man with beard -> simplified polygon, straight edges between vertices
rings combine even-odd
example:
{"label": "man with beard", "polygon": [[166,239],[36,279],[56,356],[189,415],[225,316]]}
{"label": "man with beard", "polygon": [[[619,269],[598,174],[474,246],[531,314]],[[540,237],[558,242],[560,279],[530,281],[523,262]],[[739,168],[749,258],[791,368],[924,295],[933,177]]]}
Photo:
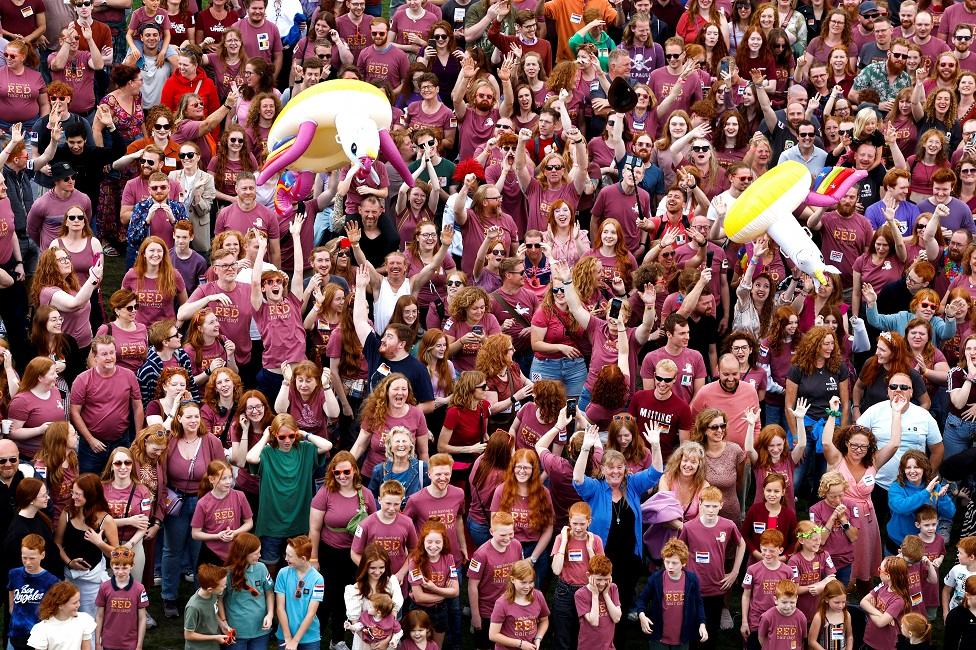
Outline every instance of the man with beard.
{"label": "man with beard", "polygon": [[[603,221],[607,218],[614,217],[621,224],[627,249],[633,253],[636,259],[640,259],[646,250],[647,235],[637,226],[642,213],[647,221],[652,215],[649,193],[638,186],[644,175],[644,164],[642,158],[629,155],[624,158],[619,182],[605,186],[599,191],[590,215],[590,234],[594,242],[598,241]],[[638,210],[638,200],[642,206]]]}
{"label": "man with beard", "polygon": [[[142,150],[141,156],[135,161],[138,163],[139,175],[127,181],[123,189],[121,204],[121,221],[123,225],[128,225],[135,205],[149,197],[149,178],[153,173],[162,172],[164,157],[163,151],[155,145],[149,145]],[[182,188],[178,181],[170,182],[169,199],[178,201]],[[221,231],[221,225],[218,220],[216,233]]]}
{"label": "man with beard", "polygon": [[77,174],[70,164],[63,162],[51,163],[51,176],[54,181],[54,187],[43,194],[35,201],[27,217],[27,226],[28,236],[43,250],[48,248],[52,242],[59,236],[66,212],[72,206],[80,206],[91,222],[92,204],[88,197],[74,187]]}
{"label": "man with beard", "polygon": [[354,224],[360,229],[361,237],[360,243],[362,255],[376,268],[385,268],[385,257],[399,248],[400,238],[392,219],[383,213],[383,207],[379,199],[373,196],[366,196],[359,206],[357,215],[351,219],[347,219],[347,223]]}
{"label": "man with beard", "polygon": [[[937,268],[936,276],[933,283],[933,287],[940,295],[944,295],[953,280],[964,272],[962,264],[965,252],[973,240],[973,234],[963,228],[953,232],[948,241],[941,264]],[[883,313],[895,313],[890,310]]]}
{"label": "man with beard", "polygon": [[968,24],[960,24],[955,29],[952,36],[953,54],[956,58],[961,71],[976,72],[976,58],[970,50],[974,33],[972,25]]}
{"label": "man with beard", "polygon": [[[694,418],[706,407],[718,408],[726,414],[728,429],[726,440],[743,446],[748,424],[745,415],[748,411],[759,411],[759,401],[757,391],[752,384],[740,381],[739,363],[732,354],[724,354],[719,361],[718,368],[719,380],[706,385],[695,396],[689,405]],[[753,436],[758,436],[760,424],[757,417]]]}
{"label": "man with beard", "polygon": [[243,44],[243,49],[248,58],[262,58],[272,65],[275,78],[277,78],[282,68],[283,62],[283,47],[279,29],[274,22],[266,20],[267,0],[248,0],[246,7],[246,17],[239,20],[235,26],[240,30]]}
{"label": "man with beard", "polygon": [[[911,301],[915,294],[922,289],[929,287],[935,275],[935,268],[931,263],[925,260],[920,260],[907,267],[904,276],[896,282],[886,285],[878,295],[876,306],[878,313],[891,314],[909,310]],[[961,250],[958,254],[961,261]]]}
{"label": "man with beard", "polygon": [[[648,259],[655,259],[665,247],[655,240],[661,239],[666,233],[673,232],[675,245],[683,245],[687,240],[687,234],[690,224],[685,213],[685,190],[676,184],[669,189],[663,202],[663,212],[662,216],[647,217],[637,225],[640,229],[649,232],[652,244],[647,253]],[[659,213],[662,211],[659,205]]]}
{"label": "man with beard", "polygon": [[[893,35],[894,38],[901,38],[908,39],[913,37],[915,33],[914,20],[917,10],[917,3],[913,0],[904,0],[901,4],[898,11],[899,25],[894,28]],[[945,13],[943,13],[943,21],[945,18]],[[945,23],[940,23],[940,27]]]}
{"label": "man with beard", "polygon": [[644,431],[645,426],[662,428],[661,443],[662,455],[670,456],[674,449],[680,445],[680,441],[686,439],[693,424],[690,408],[687,401],[674,393],[673,387],[678,377],[678,367],[672,359],[664,358],[653,364],[653,381],[644,380],[645,387],[649,382],[653,388],[637,391],[628,406],[628,412],[635,418],[638,431]]}
{"label": "man with beard", "polygon": [[848,291],[852,288],[853,270],[853,262],[866,251],[873,235],[873,228],[864,216],[856,211],[857,199],[857,187],[851,187],[838,203],[834,210],[828,211],[820,207],[808,218],[807,225],[810,231],[821,231],[821,251],[825,261],[839,269],[844,289]]}
{"label": "man with beard", "polygon": [[[859,170],[867,171],[868,176],[855,184],[858,195],[856,209],[863,214],[865,207],[876,203],[880,198],[880,189],[884,181],[886,171],[882,165],[875,165],[876,147],[869,142],[862,142],[857,145],[853,164],[848,163],[844,165]],[[889,150],[897,149],[897,146],[890,146]]]}
{"label": "man with beard", "polygon": [[502,201],[501,194],[495,185],[482,185],[474,191],[471,206],[466,208],[466,200],[470,189],[474,184],[473,174],[468,174],[455,198],[454,207],[454,221],[461,229],[464,250],[469,252],[461,260],[462,270],[471,277],[476,257],[470,252],[478,251],[485,238],[489,227],[496,226],[501,229],[501,237],[508,256],[515,253],[518,241],[518,228],[510,215],[502,211],[501,205]]}
{"label": "man with beard", "polygon": [[908,55],[908,42],[904,39],[896,39],[889,50],[886,60],[873,63],[865,67],[855,78],[848,98],[851,103],[856,105],[860,102],[859,93],[867,88],[871,88],[877,91],[881,102],[893,102],[900,91],[912,85],[912,78],[906,70]]}
{"label": "man with beard", "polygon": [[948,41],[948,35],[956,33],[957,28],[961,25],[976,25],[976,0],[963,0],[963,2],[957,2],[945,7],[939,26],[937,36],[943,40]]}
{"label": "man with beard", "polygon": [[[654,145],[654,140],[650,134],[642,133],[633,144],[633,154],[643,162],[644,174],[637,185],[649,194],[651,202],[652,212],[656,212],[658,203],[666,192],[663,170],[651,161]],[[623,167],[623,160],[617,163],[618,167]],[[622,114],[617,114],[621,120],[625,118]]]}
{"label": "man with beard", "polygon": [[497,147],[500,153],[500,158],[488,165],[485,169],[485,182],[494,185],[501,180],[502,186],[502,210],[517,219],[516,224],[526,222],[526,213],[523,196],[520,188],[516,171],[515,156],[519,141],[518,136],[509,131],[502,131],[497,138]]}
{"label": "man with beard", "polygon": [[[0,442],[0,530],[7,531],[15,514],[14,506],[17,487],[25,477],[19,461],[19,450],[17,444],[12,440],[3,438]],[[34,476],[32,471],[26,476]],[[25,464],[24,468],[30,468],[30,465]]]}
{"label": "man with beard", "polygon": [[458,160],[462,160],[474,156],[479,146],[486,144],[493,133],[493,127],[501,116],[496,105],[496,95],[494,87],[484,78],[476,78],[477,69],[473,60],[467,57],[462,65],[462,73],[459,77],[452,92],[455,113],[460,127],[460,147]]}
{"label": "man with beard", "polygon": [[[491,302],[490,309],[502,327],[502,331],[510,336],[515,350],[514,359],[527,377],[530,373],[530,369],[533,357],[530,338],[531,332],[531,320],[540,301],[534,292],[526,286],[524,257],[509,257],[500,262],[499,271],[502,281],[501,287],[490,294]],[[532,249],[541,255],[541,236],[535,236]]]}
{"label": "man with beard", "polygon": [[[873,31],[875,23],[880,16],[880,11],[875,1],[869,0],[861,3],[858,9],[859,22],[851,30],[851,37],[855,51],[859,51],[862,47],[873,39]],[[848,12],[849,17],[852,14]]]}
{"label": "man with beard", "polygon": [[934,26],[932,13],[926,11],[919,11],[915,18],[915,34],[910,41],[918,46],[922,53],[921,66],[931,70],[935,61],[942,52],[950,51],[949,47],[943,39],[935,37],[932,32]]}
{"label": "man with beard", "polygon": [[395,95],[399,93],[408,74],[410,63],[406,53],[389,42],[389,24],[387,19],[377,17],[371,19],[370,28],[372,44],[361,51],[357,58],[357,65],[364,81],[371,83],[378,81],[385,81],[389,83]]}
{"label": "man with beard", "polygon": [[136,205],[133,210],[128,227],[127,234],[128,249],[127,254],[128,265],[134,264],[137,252],[145,238],[152,235],[160,237],[171,250],[174,244],[173,235],[174,225],[179,221],[187,221],[188,217],[184,204],[179,201],[168,199],[170,182],[167,176],[161,172],[155,172],[150,176],[149,183],[150,196]]}
{"label": "man with beard", "polygon": [[[340,38],[346,43],[354,61],[358,60],[360,53],[367,47],[369,40],[370,19],[365,20],[365,0],[351,0],[348,4],[348,12],[336,18],[336,30]],[[337,56],[337,48],[333,48],[333,57]]]}
{"label": "man with beard", "polygon": [[[688,318],[689,332],[689,347],[699,352],[705,360],[708,376],[714,376],[718,361],[718,345],[720,337],[719,322],[716,317],[716,299],[709,289],[713,278],[711,269],[706,268],[699,272],[696,283],[686,294],[674,313]],[[680,283],[685,273],[678,277]],[[664,311],[668,309],[666,300]]]}
{"label": "man with beard", "polygon": [[719,330],[722,334],[728,331],[731,314],[730,292],[728,280],[729,276],[729,264],[724,250],[716,244],[708,241],[707,237],[712,227],[706,216],[694,216],[691,221],[691,226],[688,232],[688,239],[686,243],[676,248],[675,262],[681,268],[701,268],[706,262],[708,252],[712,253],[713,257],[711,267],[712,276],[709,286],[710,293],[714,296],[719,296],[721,300],[722,316],[719,326]]}
{"label": "man with beard", "polygon": [[410,344],[411,332],[407,326],[399,323],[389,324],[385,327],[381,338],[369,323],[366,293],[366,288],[370,283],[370,273],[364,265],[357,269],[355,295],[353,305],[353,317],[357,335],[363,347],[363,355],[367,362],[367,379],[371,390],[384,378],[392,373],[400,373],[407,377],[418,405],[425,414],[434,411],[434,398],[430,375],[425,365],[408,353],[407,349]]}

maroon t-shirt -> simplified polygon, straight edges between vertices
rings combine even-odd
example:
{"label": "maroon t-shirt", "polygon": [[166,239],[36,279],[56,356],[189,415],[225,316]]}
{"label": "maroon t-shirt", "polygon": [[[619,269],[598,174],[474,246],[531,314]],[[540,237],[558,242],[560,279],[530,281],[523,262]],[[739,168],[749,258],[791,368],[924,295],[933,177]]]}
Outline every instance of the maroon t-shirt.
{"label": "maroon t-shirt", "polygon": [[[532,543],[538,541],[544,529],[531,526],[532,508],[528,497],[516,494],[509,509],[514,519],[515,531],[515,539],[523,543]],[[501,502],[505,485],[503,484],[497,487],[491,500],[490,511],[497,512],[501,510]],[[548,489],[543,487],[550,511],[552,509],[552,500]]]}
{"label": "maroon t-shirt", "polygon": [[118,588],[114,576],[100,584],[95,601],[96,606],[103,609],[102,643],[105,648],[123,648],[136,647],[138,638],[138,624],[139,610],[149,608],[149,597],[143,585],[131,577],[126,588]]}
{"label": "maroon t-shirt", "polygon": [[[836,570],[829,554],[820,549],[810,561],[802,556],[800,552],[795,553],[789,558],[788,563],[794,570],[794,580],[801,586],[807,586],[819,582],[829,575],[834,575]],[[819,596],[808,594],[799,594],[797,607],[808,617],[812,617],[816,611],[819,600]]]}
{"label": "maroon t-shirt", "polygon": [[[153,502],[152,495],[147,487],[141,483],[135,483],[125,488],[116,488],[112,482],[103,482],[103,489],[110,513],[115,520],[141,515],[153,517]],[[121,543],[127,541],[139,530],[134,526],[119,526],[119,539]]]}
{"label": "maroon t-shirt", "polygon": [[[793,570],[789,565],[780,562],[778,568],[774,569],[767,568],[761,560],[749,566],[742,582],[742,588],[751,592],[750,608],[748,614],[748,623],[750,630],[758,630],[761,614],[775,607],[775,585],[780,580],[793,580]],[[889,646],[877,646],[880,648]]]}
{"label": "maroon t-shirt", "polygon": [[217,282],[208,282],[198,286],[189,299],[190,303],[196,301],[205,296],[209,296],[224,293],[232,300],[231,305],[225,305],[217,301],[212,301],[208,306],[215,314],[219,320],[221,335],[236,342],[235,358],[239,364],[245,364],[249,361],[251,352],[250,324],[253,312],[250,300],[250,285],[237,281],[235,288],[229,291],[223,291]]}
{"label": "maroon t-shirt", "polygon": [[256,204],[251,210],[245,211],[241,209],[237,203],[233,203],[220,210],[217,217],[215,228],[217,234],[226,230],[235,230],[244,233],[253,228],[265,233],[269,239],[280,239],[281,233],[278,219],[272,211],[260,204]]}
{"label": "maroon t-shirt", "polygon": [[281,302],[277,303],[264,302],[253,315],[264,342],[262,361],[265,368],[280,368],[284,362],[295,363],[305,360],[305,340],[301,307],[301,299],[289,291]]}
{"label": "maroon t-shirt", "polygon": [[679,436],[679,430],[690,431],[693,425],[693,419],[687,402],[673,392],[666,400],[659,400],[655,395],[653,390],[641,390],[636,392],[629,404],[628,411],[635,418],[638,431],[643,431],[645,425],[656,425],[662,429],[661,444],[663,457],[667,458],[680,443]]}
{"label": "maroon t-shirt", "polygon": [[[617,335],[610,335],[606,321],[591,315],[587,329],[587,334],[592,344],[592,353],[590,359],[590,369],[584,385],[587,389],[592,391],[597,374],[605,365],[616,365],[618,360]],[[640,347],[634,339],[636,328],[627,328],[627,336],[630,342],[629,364],[631,381],[631,388],[633,384],[633,378],[637,377],[637,364],[636,360],[637,352]]]}
{"label": "maroon t-shirt", "polygon": [[[220,500],[211,491],[199,499],[191,520],[191,528],[198,528],[207,534],[216,534],[228,529],[236,529],[243,525],[244,520],[253,519],[253,513],[244,493],[233,489]],[[218,540],[208,540],[204,542],[208,548],[225,561],[228,556],[231,543]]]}
{"label": "maroon t-shirt", "polygon": [[136,372],[144,362],[148,351],[148,331],[146,325],[136,322],[134,331],[128,331],[116,326],[112,327],[110,333],[108,326],[104,324],[100,326],[96,333],[97,336],[108,334],[112,336],[115,342],[117,359],[117,364]]}
{"label": "maroon t-shirt", "polygon": [[807,635],[808,625],[806,615],[798,608],[789,616],[784,616],[774,607],[772,607],[761,616],[758,632],[758,637],[764,650],[794,650],[803,647]]}
{"label": "maroon t-shirt", "polygon": [[372,476],[372,471],[375,466],[384,462],[386,453],[384,441],[389,430],[397,426],[405,427],[412,434],[415,445],[418,438],[428,436],[429,432],[424,414],[417,406],[408,405],[407,413],[402,417],[395,417],[388,414],[384,424],[383,430],[371,432],[370,442],[366,458],[363,464],[362,475],[367,476]]}
{"label": "maroon t-shirt", "polygon": [[479,145],[484,145],[491,136],[496,122],[501,117],[497,108],[493,108],[486,113],[469,106],[459,121],[460,127],[460,145],[459,160],[473,157]]}
{"label": "maroon t-shirt", "polygon": [[273,22],[265,19],[259,27],[255,27],[246,19],[241,19],[236,24],[242,35],[243,49],[248,58],[262,58],[271,63],[274,55],[282,52],[283,48],[279,30]]}
{"label": "maroon t-shirt", "polygon": [[185,282],[179,273],[174,273],[175,287],[175,296],[165,296],[157,289],[158,278],[143,277],[140,281],[134,269],[129,269],[124,276],[121,286],[136,293],[139,307],[136,313],[136,321],[146,327],[158,321],[165,320],[175,320],[176,312],[174,299],[176,295],[186,292]]}
{"label": "maroon t-shirt", "polygon": [[821,221],[821,250],[825,262],[838,268],[845,288],[851,287],[854,263],[867,249],[874,232],[872,226],[863,215],[856,213],[846,218],[834,210],[824,214]]}
{"label": "maroon t-shirt", "polygon": [[[53,388],[46,399],[37,396],[32,390],[20,391],[14,396],[9,405],[7,417],[12,420],[23,421],[23,427],[32,428],[40,426],[46,423],[52,423],[66,420],[66,412],[64,400],[58,388]],[[18,440],[19,452],[30,459],[40,448],[44,436],[36,436],[31,438]]]}
{"label": "maroon t-shirt", "polygon": [[[574,597],[579,626],[578,648],[585,648],[613,650],[615,647],[613,643],[615,624],[610,617],[606,605],[603,594],[595,595],[588,589],[580,588],[576,592]],[[592,610],[593,597],[599,599],[598,610],[599,615],[598,624],[595,628],[583,617]],[[615,583],[611,583],[608,587],[611,600],[616,606],[620,606],[619,590]]]}
{"label": "maroon t-shirt", "polygon": [[700,352],[691,348],[685,348],[676,356],[669,354],[665,346],[651,352],[646,355],[641,365],[640,374],[641,378],[653,378],[656,365],[661,359],[670,359],[677,365],[678,371],[677,378],[672,384],[672,392],[682,399],[689,403],[693,397],[694,379],[707,379],[707,373],[704,360]]}
{"label": "maroon t-shirt", "polygon": [[[499,598],[494,604],[491,614],[491,623],[501,624],[501,634],[522,641],[531,642],[537,635],[539,618],[548,618],[550,612],[542,592],[535,588],[532,597],[532,601],[526,605],[517,604],[506,597]],[[507,646],[495,642],[494,650],[507,650]]]}
{"label": "maroon t-shirt", "polygon": [[129,369],[117,366],[110,377],[103,377],[93,368],[82,372],[74,381],[71,391],[71,403],[81,405],[81,417],[94,437],[101,442],[110,443],[122,437],[128,430],[132,400],[142,400],[139,385],[134,373]]}
{"label": "maroon t-shirt", "polygon": [[400,85],[407,76],[410,63],[406,53],[389,43],[384,51],[380,51],[374,46],[365,47],[357,57],[357,66],[367,82],[372,83],[376,81],[386,81],[394,88]]}
{"label": "maroon t-shirt", "polygon": [[[473,326],[464,321],[458,322],[451,317],[444,321],[442,328],[445,334],[455,339],[459,339],[473,330],[471,328],[480,326],[483,330],[484,337],[502,332],[496,316],[487,312],[483,317],[480,324]],[[451,359],[458,371],[474,370],[477,355],[482,346],[479,342],[470,344],[462,344],[461,350]]]}
{"label": "maroon t-shirt", "polygon": [[[357,60],[361,52],[371,43],[370,28],[370,24],[371,16],[364,15],[357,26],[352,20],[350,14],[347,13],[340,16],[336,19],[336,30],[340,36],[347,44],[353,56],[353,60]],[[334,47],[333,60],[337,60],[337,58]]]}
{"label": "maroon t-shirt", "polygon": [[704,526],[699,517],[686,522],[678,537],[688,545],[689,553],[687,568],[698,576],[702,596],[713,596],[725,593],[721,584],[725,575],[726,560],[733,555],[738,544],[742,537],[735,522],[720,516],[713,527]]}
{"label": "maroon t-shirt", "polygon": [[376,544],[386,550],[390,558],[390,566],[393,573],[397,573],[407,560],[408,554],[417,544],[417,532],[412,521],[406,515],[398,513],[391,525],[380,520],[378,512],[374,512],[360,523],[353,537],[351,551],[361,555],[368,544]]}
{"label": "maroon t-shirt", "polygon": [[[324,512],[324,516],[321,532],[321,541],[334,548],[347,549],[351,547],[353,540],[353,534],[344,531],[338,532],[330,528],[344,529],[359,510],[359,494],[347,497],[335,492],[329,491],[323,486],[315,495],[311,504],[311,508]],[[374,496],[368,489],[360,488],[367,513],[371,514],[375,512],[377,508]]]}
{"label": "maroon t-shirt", "polygon": [[591,213],[598,225],[596,232],[599,233],[602,222],[605,218],[613,217],[619,222],[623,231],[628,250],[636,251],[640,242],[640,232],[637,227],[636,222],[639,216],[637,208],[637,196],[639,196],[644,215],[651,216],[655,213],[651,211],[649,194],[643,188],[638,188],[637,194],[625,194],[620,183],[603,187],[597,196]]}
{"label": "maroon t-shirt", "polygon": [[498,226],[502,229],[501,237],[506,250],[512,250],[512,243],[519,241],[519,231],[512,217],[508,214],[503,212],[497,217],[480,216],[473,210],[469,208],[467,212],[467,221],[461,226],[462,246],[466,253],[461,260],[462,269],[470,278],[473,273],[476,254],[485,238],[488,227],[493,225]]}
{"label": "maroon t-shirt", "polygon": [[[410,496],[402,513],[412,521],[418,532],[430,517],[438,516],[447,529],[448,535],[453,536],[456,541],[464,534],[462,515],[464,510],[465,496],[464,491],[454,485],[449,485],[445,496],[438,498],[430,493],[429,488],[425,488]],[[458,549],[456,545],[452,543],[453,548]]]}

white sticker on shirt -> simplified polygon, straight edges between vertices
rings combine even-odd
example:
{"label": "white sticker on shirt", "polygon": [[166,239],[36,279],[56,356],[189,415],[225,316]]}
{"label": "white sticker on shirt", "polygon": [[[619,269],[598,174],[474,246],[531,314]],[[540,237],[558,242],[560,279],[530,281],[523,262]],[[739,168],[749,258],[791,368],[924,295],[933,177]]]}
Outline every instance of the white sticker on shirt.
{"label": "white sticker on shirt", "polygon": [[361,526],[357,526],[357,528],[354,534],[356,538],[362,537],[363,531],[362,527]]}
{"label": "white sticker on shirt", "polygon": [[469,563],[469,573],[478,573],[481,567],[481,563],[475,559],[471,559]]}
{"label": "white sticker on shirt", "polygon": [[753,522],[753,529],[754,533],[760,535],[766,531],[766,523],[762,522]]}
{"label": "white sticker on shirt", "polygon": [[837,263],[843,262],[843,251],[831,250],[829,254],[830,261]]}
{"label": "white sticker on shirt", "polygon": [[583,15],[574,13],[570,15],[570,22],[574,24],[580,24],[582,21],[582,16]]}
{"label": "white sticker on shirt", "polygon": [[21,11],[22,17],[28,18],[34,15],[34,8],[28,5],[22,8]]}
{"label": "white sticker on shirt", "polygon": [[695,562],[698,564],[710,564],[710,553],[706,551],[695,551]]}
{"label": "white sticker on shirt", "polygon": [[583,562],[583,550],[571,550],[568,554],[569,560],[573,562]]}
{"label": "white sticker on shirt", "polygon": [[258,33],[256,36],[259,50],[265,51],[270,49],[270,38],[268,33]]}

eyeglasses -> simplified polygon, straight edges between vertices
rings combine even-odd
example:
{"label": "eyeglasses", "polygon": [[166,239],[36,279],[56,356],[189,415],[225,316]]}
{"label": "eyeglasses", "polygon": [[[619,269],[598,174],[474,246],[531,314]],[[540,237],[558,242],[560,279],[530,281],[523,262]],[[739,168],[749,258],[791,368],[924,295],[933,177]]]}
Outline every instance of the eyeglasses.
{"label": "eyeglasses", "polygon": [[171,128],[171,124],[167,123],[156,123],[153,127],[154,130],[170,130]]}
{"label": "eyeglasses", "polygon": [[265,407],[261,404],[257,404],[259,405],[249,405],[245,407],[245,410],[251,412],[263,411]]}
{"label": "eyeglasses", "polygon": [[234,144],[243,144],[245,139],[241,138],[230,138],[229,137],[228,142]]}
{"label": "eyeglasses", "polygon": [[164,340],[168,341],[174,339],[179,339],[181,335],[177,332],[165,338]]}
{"label": "eyeglasses", "polygon": [[546,171],[554,171],[563,170],[565,166],[561,165],[546,165],[545,168]]}
{"label": "eyeglasses", "polygon": [[85,221],[86,217],[84,214],[70,214],[65,216],[66,221]]}
{"label": "eyeglasses", "polygon": [[433,239],[437,237],[437,233],[436,232],[430,233],[432,232],[425,232],[423,233],[418,233],[417,237],[422,238],[429,239]]}
{"label": "eyeglasses", "polygon": [[138,308],[138,304],[130,304],[130,305],[123,306],[125,310],[131,312],[135,312]]}
{"label": "eyeglasses", "polygon": [[53,101],[68,101],[72,98],[71,97],[65,96],[50,96],[49,99]]}
{"label": "eyeglasses", "polygon": [[218,264],[213,264],[214,268],[223,269],[227,269],[235,267],[237,265],[234,263],[216,263]]}
{"label": "eyeglasses", "polygon": [[140,158],[137,162],[142,166],[154,166],[158,163],[157,162],[150,159]]}
{"label": "eyeglasses", "polygon": [[809,139],[811,139],[815,137],[815,133],[811,132],[807,133],[800,133],[798,134],[800,138]]}
{"label": "eyeglasses", "polygon": [[897,60],[907,60],[908,58],[908,54],[906,53],[897,53],[891,52],[890,55],[893,58]]}
{"label": "eyeglasses", "polygon": [[912,385],[898,384],[889,384],[888,386],[889,390],[907,391],[912,389]]}
{"label": "eyeglasses", "polygon": [[866,451],[870,446],[866,444],[854,443],[848,443],[848,449],[853,450],[862,451]]}
{"label": "eyeglasses", "polygon": [[666,61],[667,60],[676,60],[680,58],[681,57],[681,53],[676,53],[678,54],[665,54]]}
{"label": "eyeglasses", "polygon": [[334,469],[333,472],[334,476],[339,477],[351,476],[353,473],[353,469]]}
{"label": "eyeglasses", "polygon": [[698,145],[696,146],[692,146],[692,150],[695,152],[700,153],[704,153],[709,151],[710,149],[710,145]]}
{"label": "eyeglasses", "polygon": [[13,457],[0,458],[0,465],[12,464],[15,465],[18,463],[18,457],[15,456]]}
{"label": "eyeglasses", "polygon": [[920,303],[919,307],[923,309],[934,309],[932,310],[938,309],[938,305],[930,302],[924,302],[924,301]]}
{"label": "eyeglasses", "polygon": [[432,37],[436,40],[441,41],[447,41],[449,38],[447,34],[436,34]]}
{"label": "eyeglasses", "polygon": [[463,281],[459,280],[449,280],[446,282],[446,286],[451,287],[461,287],[464,285]]}
{"label": "eyeglasses", "polygon": [[130,466],[134,463],[133,462],[132,460],[117,460],[112,462],[113,466],[117,467],[126,466]]}
{"label": "eyeglasses", "polygon": [[295,596],[296,599],[300,599],[305,585],[304,580],[299,580],[296,587]]}
{"label": "eyeglasses", "polygon": [[668,377],[662,377],[655,374],[654,377],[655,381],[662,383],[669,384],[675,380],[676,376]]}
{"label": "eyeglasses", "polygon": [[725,423],[721,423],[723,424],[718,424],[708,425],[707,429],[712,431],[725,430],[727,429],[727,424]]}
{"label": "eyeglasses", "polygon": [[189,152],[181,152],[178,154],[180,159],[192,159],[196,154],[196,153],[192,151],[187,151]]}
{"label": "eyeglasses", "polygon": [[276,437],[278,441],[291,441],[297,439],[297,434],[284,434],[282,435],[277,435]]}

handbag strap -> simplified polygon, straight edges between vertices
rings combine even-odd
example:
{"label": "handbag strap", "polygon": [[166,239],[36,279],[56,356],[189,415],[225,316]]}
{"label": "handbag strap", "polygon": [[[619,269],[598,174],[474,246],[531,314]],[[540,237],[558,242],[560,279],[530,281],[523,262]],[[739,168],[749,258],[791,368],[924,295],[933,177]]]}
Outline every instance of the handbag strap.
{"label": "handbag strap", "polygon": [[499,306],[506,310],[510,316],[521,322],[524,327],[528,327],[531,325],[530,321],[520,314],[505,300],[500,295],[500,290],[496,290],[490,294]]}
{"label": "handbag strap", "polygon": [[129,516],[130,508],[136,485],[135,481],[133,481],[127,501],[124,513],[123,518],[127,518]]}

